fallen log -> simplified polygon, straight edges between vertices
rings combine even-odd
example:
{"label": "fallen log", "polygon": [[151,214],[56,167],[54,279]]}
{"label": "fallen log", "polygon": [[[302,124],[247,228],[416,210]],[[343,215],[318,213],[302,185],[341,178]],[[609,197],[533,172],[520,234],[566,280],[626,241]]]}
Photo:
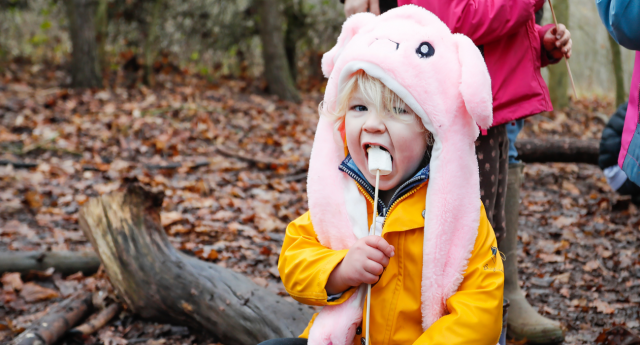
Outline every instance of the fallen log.
{"label": "fallen log", "polygon": [[100,261],[97,255],[93,252],[73,252],[69,251],[53,252],[34,251],[30,252],[4,251],[6,252],[0,252],[0,274],[7,272],[15,272],[26,273],[30,271],[44,271],[51,267],[64,275],[69,275],[82,271],[85,276],[91,275],[97,271],[100,265]]}
{"label": "fallen log", "polygon": [[256,344],[267,339],[283,337],[295,337],[304,330],[313,313],[312,308],[286,301],[274,293],[253,283],[248,277],[228,269],[187,256],[173,248],[160,222],[160,211],[163,199],[163,193],[152,193],[135,184],[131,184],[124,190],[89,199],[80,210],[79,225],[94,247],[115,290],[130,310],[144,318],[162,322],[182,325],[204,330],[214,334],[223,344]]}
{"label": "fallen log", "polygon": [[109,306],[103,309],[94,316],[90,317],[88,321],[76,327],[68,332],[72,335],[88,336],[101,328],[113,318],[121,309],[120,303],[114,303]]}
{"label": "fallen log", "polygon": [[563,139],[518,139],[515,144],[518,154],[518,159],[526,163],[541,163],[556,162],[598,164],[599,148],[599,142],[595,140]]}
{"label": "fallen log", "polygon": [[89,292],[81,291],[76,293],[52,309],[47,315],[36,321],[17,337],[12,342],[13,345],[52,345],[72,327],[90,313],[92,306],[92,294]]}

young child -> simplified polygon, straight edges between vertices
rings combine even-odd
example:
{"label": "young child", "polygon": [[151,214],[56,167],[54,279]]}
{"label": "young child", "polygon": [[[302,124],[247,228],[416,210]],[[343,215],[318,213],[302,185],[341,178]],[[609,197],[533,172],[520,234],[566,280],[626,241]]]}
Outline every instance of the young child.
{"label": "young child", "polygon": [[[478,170],[474,142],[479,133],[478,125],[486,129],[492,122],[491,82],[480,51],[466,36],[454,34],[432,13],[414,6],[403,6],[378,16],[368,13],[355,14],[346,21],[336,46],[323,57],[323,71],[329,78],[310,161],[308,184],[309,211],[288,226],[278,266],[284,286],[292,297],[302,303],[324,307],[311,321],[299,339],[278,339],[265,342],[271,344],[306,344],[346,344],[364,344],[365,324],[370,323],[370,344],[497,344],[502,326],[503,268],[495,237],[480,199]],[[373,217],[373,184],[376,178],[368,170],[367,148],[372,145],[381,146],[391,154],[393,167],[391,174],[380,177],[380,201],[375,223],[375,236],[367,236]],[[367,284],[372,284],[370,321],[363,318]]]}

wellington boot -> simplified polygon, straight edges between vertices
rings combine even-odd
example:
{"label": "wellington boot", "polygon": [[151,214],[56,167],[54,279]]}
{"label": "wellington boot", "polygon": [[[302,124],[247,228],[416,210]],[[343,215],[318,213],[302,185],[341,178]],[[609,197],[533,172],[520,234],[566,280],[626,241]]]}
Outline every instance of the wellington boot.
{"label": "wellington boot", "polygon": [[519,194],[522,178],[523,163],[509,164],[508,177],[508,183],[505,203],[506,235],[503,241],[499,244],[499,248],[506,258],[504,263],[505,273],[504,297],[509,300],[510,306],[508,310],[508,337],[518,340],[526,339],[528,344],[561,344],[564,339],[563,331],[559,323],[541,316],[529,303],[524,296],[518,284],[517,255],[517,241],[519,206]]}

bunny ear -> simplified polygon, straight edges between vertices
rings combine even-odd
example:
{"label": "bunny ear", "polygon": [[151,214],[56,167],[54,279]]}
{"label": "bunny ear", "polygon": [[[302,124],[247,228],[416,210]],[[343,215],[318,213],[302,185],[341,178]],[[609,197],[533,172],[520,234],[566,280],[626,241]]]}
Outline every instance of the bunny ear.
{"label": "bunny ear", "polygon": [[483,129],[487,129],[491,126],[493,121],[491,80],[483,57],[476,45],[466,36],[459,34],[454,34],[454,39],[458,47],[458,51],[459,61],[461,65],[461,81],[459,89],[468,112],[477,124]]}
{"label": "bunny ear", "polygon": [[322,59],[322,70],[325,77],[329,78],[337,60],[343,49],[350,40],[365,26],[373,21],[376,16],[371,13],[365,12],[352,15],[344,22],[340,36],[338,38],[337,44],[329,51],[325,53]]}

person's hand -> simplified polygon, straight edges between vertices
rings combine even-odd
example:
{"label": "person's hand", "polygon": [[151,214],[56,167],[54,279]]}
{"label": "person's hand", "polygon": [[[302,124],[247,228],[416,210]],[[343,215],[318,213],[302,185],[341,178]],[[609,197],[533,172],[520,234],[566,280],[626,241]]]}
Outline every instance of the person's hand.
{"label": "person's hand", "polygon": [[563,24],[558,24],[558,28],[554,27],[548,30],[545,34],[543,38],[543,45],[548,54],[555,59],[561,59],[564,55],[568,60],[571,56],[572,46],[571,34]]}
{"label": "person's hand", "polygon": [[327,293],[332,294],[340,293],[353,286],[358,286],[361,284],[373,284],[377,282],[384,269],[389,263],[389,259],[394,256],[396,249],[380,236],[368,236],[360,239],[351,247],[343,260],[333,271],[330,275],[325,288]]}
{"label": "person's hand", "polygon": [[354,14],[362,12],[370,12],[376,15],[380,15],[379,0],[344,0],[344,13],[347,18]]}

